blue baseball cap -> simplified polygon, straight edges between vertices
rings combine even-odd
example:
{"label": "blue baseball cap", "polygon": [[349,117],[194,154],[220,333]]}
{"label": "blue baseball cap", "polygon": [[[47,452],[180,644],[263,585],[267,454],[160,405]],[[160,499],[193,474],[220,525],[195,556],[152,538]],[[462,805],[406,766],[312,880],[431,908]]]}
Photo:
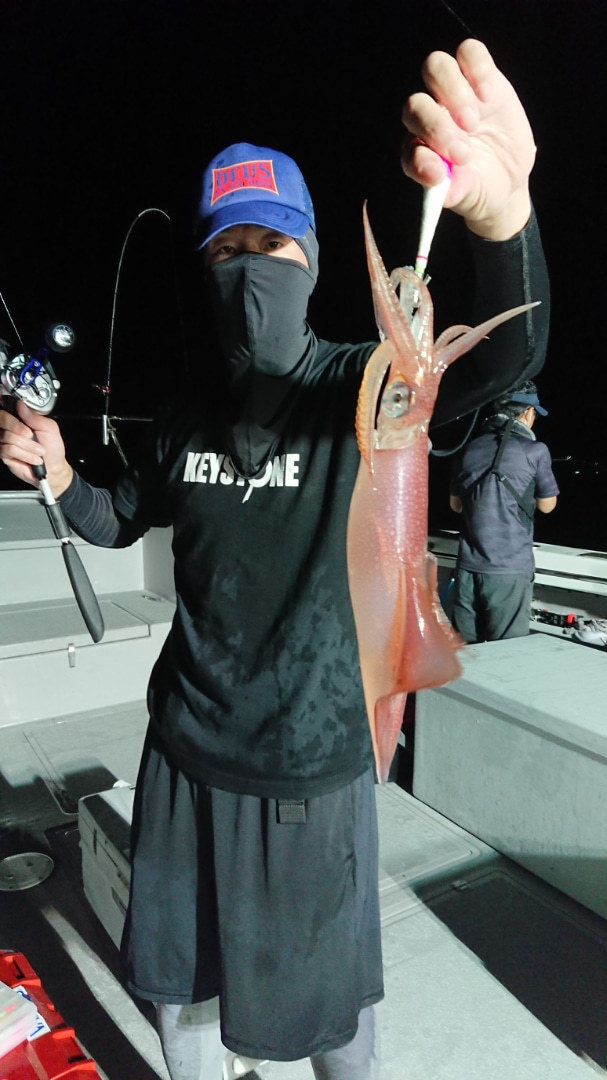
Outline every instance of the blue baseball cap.
{"label": "blue baseball cap", "polygon": [[541,406],[537,393],[511,393],[508,397],[508,401],[521,404],[527,407],[533,407],[540,415],[545,416],[549,415],[547,410]]}
{"label": "blue baseball cap", "polygon": [[216,234],[233,225],[252,224],[269,227],[297,239],[303,237],[310,228],[315,232],[315,222],[312,201],[301,172],[292,158],[278,151],[245,143],[237,143],[230,146],[215,156],[204,171],[201,196],[196,215],[196,250],[204,247]]}

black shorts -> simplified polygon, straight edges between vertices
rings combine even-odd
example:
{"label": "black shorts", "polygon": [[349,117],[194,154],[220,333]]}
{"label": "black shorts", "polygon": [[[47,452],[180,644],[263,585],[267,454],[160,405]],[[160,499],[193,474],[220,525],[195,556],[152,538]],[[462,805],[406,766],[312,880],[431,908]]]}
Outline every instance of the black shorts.
{"label": "black shorts", "polygon": [[223,1041],[228,1048],[253,1058],[291,1061],[346,1045],[356,1034],[359,1011],[383,997],[377,861],[377,828],[373,774],[369,771],[342,789],[305,801],[306,823],[279,823],[277,800],[225,792],[194,781],[168,762],[161,747],[148,736],[142,759],[134,811],[131,894],[122,946],[128,985],[133,994],[156,1002],[191,1003],[219,995]]}

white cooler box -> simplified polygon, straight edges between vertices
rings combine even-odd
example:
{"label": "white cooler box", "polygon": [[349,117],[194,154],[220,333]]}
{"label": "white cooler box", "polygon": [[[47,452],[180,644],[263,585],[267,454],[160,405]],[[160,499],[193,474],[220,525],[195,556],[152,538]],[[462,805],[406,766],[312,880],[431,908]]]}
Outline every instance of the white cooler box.
{"label": "white cooler box", "polygon": [[[114,943],[119,947],[128,903],[130,876],[130,830],[135,789],[120,780],[114,788],[81,798],[79,802],[79,825],[81,841],[83,885],[86,898]],[[245,1075],[264,1062],[247,1058],[228,1052],[224,1066],[223,1080],[234,1080]]]}
{"label": "white cooler box", "polygon": [[130,878],[130,829],[133,807],[134,789],[128,785],[120,785],[106,791],[84,797],[79,800],[79,826],[81,842],[83,885],[86,897],[113,942],[119,948],[128,902]]}
{"label": "white cooler box", "polygon": [[603,917],[607,918],[607,653],[547,635],[533,635],[467,647],[463,652],[464,672],[460,679],[438,689],[417,694],[413,796]]}

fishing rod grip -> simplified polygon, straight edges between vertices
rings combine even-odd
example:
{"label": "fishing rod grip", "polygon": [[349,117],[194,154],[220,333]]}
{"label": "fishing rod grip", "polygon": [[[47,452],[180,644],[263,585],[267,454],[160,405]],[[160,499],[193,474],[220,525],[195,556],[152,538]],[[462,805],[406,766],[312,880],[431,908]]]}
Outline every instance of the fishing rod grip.
{"label": "fishing rod grip", "polygon": [[63,557],[76,601],[85,623],[94,642],[97,643],[103,636],[105,628],[98,601],[78,553],[69,538],[69,529],[61,508],[54,498],[48,482],[45,478],[40,478],[39,484],[47,514],[56,537],[60,541]]}
{"label": "fishing rod grip", "polygon": [[56,501],[49,502],[45,495],[45,508],[56,538],[62,542],[69,542],[69,530],[67,523],[60,506]]}
{"label": "fishing rod grip", "polygon": [[68,540],[61,544],[65,565],[79,609],[92,639],[96,644],[103,637],[105,628],[103,619],[95,593],[76,549]]}

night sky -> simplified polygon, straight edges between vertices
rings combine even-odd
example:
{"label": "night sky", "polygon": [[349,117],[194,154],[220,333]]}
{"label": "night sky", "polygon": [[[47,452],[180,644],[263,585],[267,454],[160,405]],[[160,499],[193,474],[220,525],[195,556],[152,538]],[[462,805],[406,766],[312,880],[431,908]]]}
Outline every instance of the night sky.
{"label": "night sky", "polygon": [[[0,287],[28,349],[38,347],[47,322],[61,317],[75,326],[78,347],[54,365],[63,385],[56,415],[63,418],[70,454],[90,479],[109,483],[119,464],[114,449],[102,447],[99,421],[104,399],[94,385],[105,384],[113,295],[119,256],[130,223],[146,207],[162,207],[172,221],[148,213],[134,229],[125,256],[117,305],[112,378],[112,412],[148,417],[167,392],[175,393],[186,364],[201,369],[209,334],[195,262],[190,251],[191,220],[200,170],[209,157],[231,141],[244,140],[281,148],[299,161],[315,201],[322,270],[310,318],[317,335],[351,342],[375,337],[362,237],[361,208],[364,198],[387,268],[410,263],[415,255],[421,193],[399,170],[400,108],[408,93],[421,88],[420,63],[433,47],[452,51],[465,36],[481,37],[516,88],[531,120],[539,152],[531,188],[544,240],[553,290],[553,316],[547,365],[537,381],[550,415],[536,430],[551,448],[563,494],[556,512],[535,530],[542,540],[605,549],[607,381],[604,341],[605,69],[607,5],[599,0],[398,0],[302,2],[257,0],[112,2],[1,0],[2,137],[0,163]],[[466,320],[471,292],[468,257],[461,223],[445,214],[440,223],[430,266],[437,327]],[[433,525],[457,527],[443,506],[445,464],[433,465]],[[0,335],[17,344],[5,313],[0,310]]]}

